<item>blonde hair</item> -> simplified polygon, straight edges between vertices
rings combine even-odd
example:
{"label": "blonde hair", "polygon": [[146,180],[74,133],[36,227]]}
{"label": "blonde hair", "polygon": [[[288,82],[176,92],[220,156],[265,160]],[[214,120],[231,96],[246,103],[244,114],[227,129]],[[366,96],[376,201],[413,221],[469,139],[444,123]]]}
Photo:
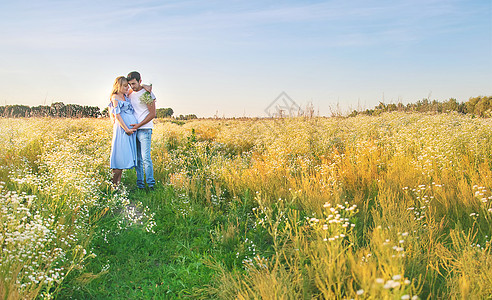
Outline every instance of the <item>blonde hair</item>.
{"label": "blonde hair", "polygon": [[116,78],[114,82],[113,87],[111,94],[112,95],[116,94],[120,92],[123,86],[123,85],[128,83],[128,81],[125,76],[120,76]]}

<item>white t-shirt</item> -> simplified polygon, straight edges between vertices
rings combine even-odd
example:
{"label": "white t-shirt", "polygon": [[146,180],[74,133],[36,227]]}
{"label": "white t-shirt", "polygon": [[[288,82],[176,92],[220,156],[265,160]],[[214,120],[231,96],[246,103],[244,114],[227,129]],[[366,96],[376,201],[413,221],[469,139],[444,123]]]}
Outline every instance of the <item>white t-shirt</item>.
{"label": "white t-shirt", "polygon": [[[134,91],[128,96],[134,109],[134,115],[139,123],[142,122],[149,113],[148,109],[147,104],[141,102],[139,98],[142,95],[146,92],[143,88],[139,91]],[[139,129],[152,129],[153,127],[153,120],[152,120],[140,127]],[[151,92],[151,98],[155,100],[156,99],[155,95]]]}

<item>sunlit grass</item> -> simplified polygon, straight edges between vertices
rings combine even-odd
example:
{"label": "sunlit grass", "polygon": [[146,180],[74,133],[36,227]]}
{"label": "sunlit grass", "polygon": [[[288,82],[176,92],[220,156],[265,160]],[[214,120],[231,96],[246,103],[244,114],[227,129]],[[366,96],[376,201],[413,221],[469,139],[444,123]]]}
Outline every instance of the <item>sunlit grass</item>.
{"label": "sunlit grass", "polygon": [[[134,297],[174,297],[262,299],[278,298],[391,299],[443,298],[484,299],[492,295],[492,267],[490,239],[492,232],[492,121],[453,114],[435,115],[392,113],[376,117],[219,120],[195,120],[180,124],[165,121],[157,122],[153,135],[153,158],[158,188],[154,193],[136,192],[133,171],[125,172],[124,189],[117,193],[110,193],[108,164],[111,130],[108,120],[28,119],[1,119],[0,126],[10,129],[0,133],[1,186],[3,227],[1,232],[2,255],[0,295],[13,298],[55,294],[85,298],[125,295],[123,289],[130,288]],[[48,231],[33,229],[38,221]],[[13,239],[29,233],[33,239]],[[42,250],[34,245],[43,238]],[[135,243],[142,243],[142,249],[134,250]]]}

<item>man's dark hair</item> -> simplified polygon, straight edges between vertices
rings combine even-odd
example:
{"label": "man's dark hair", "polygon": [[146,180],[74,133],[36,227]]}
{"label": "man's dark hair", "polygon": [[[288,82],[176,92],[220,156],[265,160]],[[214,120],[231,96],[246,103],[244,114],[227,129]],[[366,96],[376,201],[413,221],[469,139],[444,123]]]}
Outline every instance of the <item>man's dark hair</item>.
{"label": "man's dark hair", "polygon": [[131,72],[127,75],[127,80],[130,81],[133,79],[135,79],[138,83],[141,79],[141,77],[140,73],[139,73],[135,71]]}

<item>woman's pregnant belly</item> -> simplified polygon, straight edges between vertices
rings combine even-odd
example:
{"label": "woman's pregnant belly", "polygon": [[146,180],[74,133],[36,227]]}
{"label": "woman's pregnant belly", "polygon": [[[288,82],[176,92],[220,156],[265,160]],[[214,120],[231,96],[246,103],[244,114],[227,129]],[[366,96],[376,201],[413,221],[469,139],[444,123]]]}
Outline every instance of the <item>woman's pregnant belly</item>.
{"label": "woman's pregnant belly", "polygon": [[121,116],[123,120],[127,126],[127,127],[131,128],[130,124],[137,124],[138,122],[133,113],[122,113]]}

